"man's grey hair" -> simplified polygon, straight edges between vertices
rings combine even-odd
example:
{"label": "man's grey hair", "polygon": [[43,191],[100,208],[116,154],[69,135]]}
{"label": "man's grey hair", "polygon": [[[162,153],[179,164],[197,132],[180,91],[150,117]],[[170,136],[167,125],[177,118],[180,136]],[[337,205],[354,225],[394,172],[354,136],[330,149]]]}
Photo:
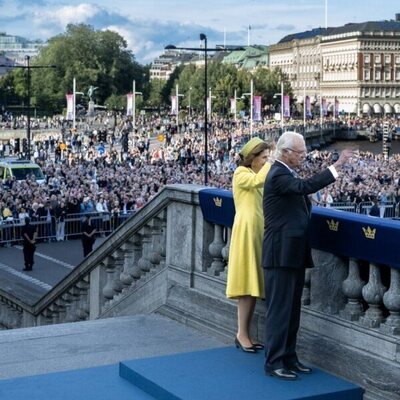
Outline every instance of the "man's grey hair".
{"label": "man's grey hair", "polygon": [[276,158],[280,158],[282,154],[282,150],[285,149],[289,149],[293,148],[294,144],[295,141],[300,139],[304,140],[303,136],[300,134],[296,132],[292,131],[285,131],[279,138],[276,145],[275,156]]}

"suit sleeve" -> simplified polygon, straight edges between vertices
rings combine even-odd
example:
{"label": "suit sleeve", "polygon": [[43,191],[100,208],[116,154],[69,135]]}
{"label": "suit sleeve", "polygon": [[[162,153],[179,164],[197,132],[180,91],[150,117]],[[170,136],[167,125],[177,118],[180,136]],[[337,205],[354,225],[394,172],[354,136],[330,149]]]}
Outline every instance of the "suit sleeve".
{"label": "suit sleeve", "polygon": [[270,163],[266,163],[260,170],[257,174],[250,172],[248,168],[242,167],[238,167],[235,173],[234,180],[235,178],[235,185],[243,189],[247,189],[258,188],[263,187],[266,177],[271,167]]}
{"label": "suit sleeve", "polygon": [[272,178],[275,180],[274,185],[273,185],[278,194],[291,194],[306,195],[311,194],[327,186],[335,181],[335,179],[331,171],[328,169],[322,172],[312,176],[312,177],[306,179],[296,178],[289,172],[284,171],[276,175]]}

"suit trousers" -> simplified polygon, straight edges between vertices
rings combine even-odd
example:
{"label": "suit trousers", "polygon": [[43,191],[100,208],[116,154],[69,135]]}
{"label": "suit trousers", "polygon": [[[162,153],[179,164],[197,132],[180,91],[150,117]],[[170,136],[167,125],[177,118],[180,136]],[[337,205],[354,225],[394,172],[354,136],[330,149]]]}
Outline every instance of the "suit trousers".
{"label": "suit trousers", "polygon": [[266,327],[265,350],[265,370],[268,371],[287,367],[298,361],[296,350],[297,333],[300,325],[301,300],[305,277],[305,268],[300,268],[277,267],[279,268],[264,268],[265,278]]}

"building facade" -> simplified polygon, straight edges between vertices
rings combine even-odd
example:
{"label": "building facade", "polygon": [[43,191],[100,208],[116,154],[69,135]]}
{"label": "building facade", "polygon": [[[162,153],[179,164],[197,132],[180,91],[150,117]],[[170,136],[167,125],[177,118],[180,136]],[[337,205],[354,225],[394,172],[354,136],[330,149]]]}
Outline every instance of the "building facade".
{"label": "building facade", "polygon": [[204,64],[204,55],[191,52],[187,52],[180,50],[167,50],[152,62],[150,69],[150,80],[157,79],[167,81],[177,66],[183,64]]}
{"label": "building facade", "polygon": [[275,45],[270,46],[270,68],[280,68],[289,77],[295,98],[299,104],[303,103],[304,96],[310,96],[312,102],[317,109],[322,99],[326,99],[328,106],[328,111],[332,111],[337,98],[340,112],[360,115],[364,114],[371,115],[400,114],[400,16],[396,15],[396,20],[371,22],[355,24],[347,24],[341,27],[325,29],[321,28],[310,31],[288,36]]}
{"label": "building facade", "polygon": [[19,36],[8,35],[4,32],[0,32],[0,53],[8,59],[14,63],[20,65],[24,65],[26,61],[26,56],[35,57],[38,53],[40,49],[43,45],[43,43],[39,41],[29,41],[29,40]]}

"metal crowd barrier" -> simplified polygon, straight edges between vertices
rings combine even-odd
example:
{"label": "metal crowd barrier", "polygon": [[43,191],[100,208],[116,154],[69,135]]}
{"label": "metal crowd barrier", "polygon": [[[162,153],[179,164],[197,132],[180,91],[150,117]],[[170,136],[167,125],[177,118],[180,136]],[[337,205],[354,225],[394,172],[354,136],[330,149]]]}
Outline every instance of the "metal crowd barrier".
{"label": "metal crowd barrier", "polygon": [[[58,239],[62,240],[73,239],[77,239],[81,237],[82,227],[82,220],[84,216],[90,217],[91,223],[96,229],[96,235],[103,236],[109,234],[115,230],[129,218],[135,211],[130,210],[126,213],[119,213],[117,214],[108,212],[102,213],[95,212],[91,213],[68,214],[65,218],[64,222],[57,222],[53,215],[49,221],[46,217],[41,217],[39,220],[32,218],[31,224],[37,226],[37,242],[45,242],[56,241],[57,239],[57,231],[63,233]],[[0,245],[5,246],[10,246],[22,242],[21,230],[24,225],[24,221],[19,219],[13,219],[0,221]],[[64,229],[60,229],[62,224],[64,225]]]}
{"label": "metal crowd barrier", "polygon": [[[343,211],[357,213],[361,214],[368,215],[373,204],[372,202],[362,202],[358,204],[350,202],[335,202],[331,203],[322,203],[318,205],[326,208],[330,208]],[[399,208],[400,204],[393,202],[388,202],[384,205],[378,204],[381,214],[382,218],[388,218],[392,219],[395,218],[399,218]]]}

